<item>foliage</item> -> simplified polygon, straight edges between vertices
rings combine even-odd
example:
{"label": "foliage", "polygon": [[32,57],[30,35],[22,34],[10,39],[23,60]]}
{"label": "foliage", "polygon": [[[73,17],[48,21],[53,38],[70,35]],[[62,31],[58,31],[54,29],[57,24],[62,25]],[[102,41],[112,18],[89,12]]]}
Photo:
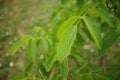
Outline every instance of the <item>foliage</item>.
{"label": "foliage", "polygon": [[[115,43],[119,40],[120,34],[120,19],[119,21],[120,15],[119,5],[119,0],[68,0],[61,0],[62,4],[58,5],[50,19],[50,25],[53,27],[35,27],[33,30],[31,35],[27,36],[24,37],[10,48],[9,53],[12,57],[20,47],[27,44],[27,48],[26,53],[27,53],[28,65],[25,70],[25,75],[20,77],[15,77],[11,79],[13,80],[23,79],[36,80],[40,79],[43,80],[117,80],[119,79],[120,65],[119,63],[116,68],[115,64],[108,64],[107,66],[106,60],[109,56],[108,52]],[[85,54],[81,54],[85,52],[80,51],[84,46],[87,42],[83,41],[87,39],[91,40],[89,41],[91,42],[95,42],[97,47],[95,54],[97,56],[91,56],[94,54],[89,54],[89,52]],[[90,55],[92,58],[97,57],[96,62],[94,59],[91,63],[86,57],[87,54],[90,59]],[[41,60],[38,56],[42,56]]]}

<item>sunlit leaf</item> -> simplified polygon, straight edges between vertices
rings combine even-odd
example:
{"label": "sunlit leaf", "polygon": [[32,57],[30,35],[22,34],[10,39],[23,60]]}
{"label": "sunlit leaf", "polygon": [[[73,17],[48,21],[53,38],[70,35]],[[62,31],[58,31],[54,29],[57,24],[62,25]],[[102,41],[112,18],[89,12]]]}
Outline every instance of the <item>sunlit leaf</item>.
{"label": "sunlit leaf", "polygon": [[58,44],[57,49],[57,57],[60,62],[62,62],[70,53],[71,48],[74,41],[76,37],[77,30],[77,26],[72,26],[68,28],[63,34],[63,36],[61,36],[61,39]]}
{"label": "sunlit leaf", "polygon": [[60,40],[61,38],[61,37],[65,31],[75,23],[80,17],[81,16],[74,16],[72,17],[66,21],[62,24],[57,32],[57,36]]}

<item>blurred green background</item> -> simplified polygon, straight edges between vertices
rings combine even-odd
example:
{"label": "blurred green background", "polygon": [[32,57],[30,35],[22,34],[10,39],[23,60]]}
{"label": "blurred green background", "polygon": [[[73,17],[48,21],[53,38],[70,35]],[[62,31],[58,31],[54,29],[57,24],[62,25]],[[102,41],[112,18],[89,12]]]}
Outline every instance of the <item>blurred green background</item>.
{"label": "blurred green background", "polygon": [[59,3],[59,1],[57,0],[0,0],[0,80],[9,80],[9,78],[15,75],[22,75],[25,68],[25,50],[25,46],[24,46],[16,53],[19,53],[19,55],[16,55],[14,58],[14,60],[9,57],[8,55],[8,51],[9,47],[17,41],[23,36],[26,34],[31,33],[31,30],[36,26],[44,26],[48,27],[49,25],[49,20],[51,13],[52,15],[53,10]]}

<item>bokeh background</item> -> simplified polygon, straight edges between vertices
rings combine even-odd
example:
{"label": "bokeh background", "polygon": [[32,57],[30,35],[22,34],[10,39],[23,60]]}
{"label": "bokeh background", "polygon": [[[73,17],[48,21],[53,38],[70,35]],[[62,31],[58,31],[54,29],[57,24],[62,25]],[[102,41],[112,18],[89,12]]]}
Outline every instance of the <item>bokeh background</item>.
{"label": "bokeh background", "polygon": [[0,0],[0,80],[9,80],[9,78],[15,75],[22,75],[25,68],[26,63],[25,62],[25,46],[24,46],[19,50],[15,56],[16,57],[9,57],[8,52],[9,47],[17,41],[23,36],[27,34],[31,33],[32,29],[36,26],[43,26],[47,27],[50,26],[49,23],[49,19],[54,9],[59,3],[59,1],[57,0]]}

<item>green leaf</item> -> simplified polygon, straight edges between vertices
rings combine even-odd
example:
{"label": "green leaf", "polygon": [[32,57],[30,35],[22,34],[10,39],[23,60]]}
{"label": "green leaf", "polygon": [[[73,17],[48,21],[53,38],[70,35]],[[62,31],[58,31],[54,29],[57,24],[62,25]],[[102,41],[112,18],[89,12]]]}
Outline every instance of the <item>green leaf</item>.
{"label": "green leaf", "polygon": [[100,19],[101,18],[107,23],[111,26],[113,26],[113,22],[110,16],[108,9],[105,9],[107,8],[102,5],[100,5],[93,9],[93,10],[99,17],[100,15]]}
{"label": "green leaf", "polygon": [[59,28],[60,25],[61,27],[62,20],[59,20],[55,22],[52,26],[51,36],[53,39],[54,40],[55,40],[57,36],[57,32]]}
{"label": "green leaf", "polygon": [[90,69],[91,72],[98,72],[102,70],[102,67],[95,66],[91,66]]}
{"label": "green leaf", "polygon": [[77,31],[76,42],[75,40],[76,44],[81,45],[83,45],[85,41],[83,38],[83,36],[78,32]]}
{"label": "green leaf", "polygon": [[100,30],[99,28],[95,26],[95,22],[87,16],[83,16],[83,19],[87,27],[87,28],[89,31],[92,37],[96,43],[99,49],[101,49],[102,42]]}
{"label": "green leaf", "polygon": [[100,77],[105,80],[115,80],[113,76],[109,74],[105,73],[100,73],[96,75],[99,77]]}
{"label": "green leaf", "polygon": [[60,42],[58,43],[57,50],[57,58],[61,63],[70,53],[70,52],[72,45],[73,44],[76,37],[77,30],[77,26],[72,26],[70,27],[64,32],[62,37],[61,38]]}
{"label": "green leaf", "polygon": [[117,42],[120,36],[120,27],[116,28],[118,29],[113,29],[108,32],[103,38],[103,43],[102,48],[99,53],[99,55],[100,57],[105,55],[105,52],[113,45]]}
{"label": "green leaf", "polygon": [[84,31],[86,37],[88,37],[90,41],[94,41],[94,40],[91,35],[91,34],[87,28],[84,22],[83,21],[83,26],[82,30]]}
{"label": "green leaf", "polygon": [[66,4],[67,2],[67,0],[61,0],[62,5],[63,4]]}
{"label": "green leaf", "polygon": [[56,57],[56,52],[53,52],[50,56],[47,62],[46,69],[47,73],[48,72],[51,70],[52,66],[55,61]]}
{"label": "green leaf", "polygon": [[37,61],[38,69],[40,74],[43,79],[43,80],[47,80],[48,73],[46,72],[45,68],[40,60]]}
{"label": "green leaf", "polygon": [[105,32],[110,28],[108,24],[104,22],[104,23],[101,24],[100,27],[101,32]]}
{"label": "green leaf", "polygon": [[57,32],[57,35],[58,39],[61,39],[61,37],[66,30],[70,27],[79,19],[80,19],[80,16],[74,16],[72,17],[63,23],[60,27]]}
{"label": "green leaf", "polygon": [[27,49],[27,56],[29,60],[29,61],[33,62],[36,58],[37,54],[37,44],[35,39],[31,39],[29,42]]}
{"label": "green leaf", "polygon": [[22,38],[20,38],[22,39],[13,45],[12,46],[11,48],[10,46],[9,53],[12,57],[20,48],[21,47],[32,38],[28,37],[30,36],[26,36]]}
{"label": "green leaf", "polygon": [[33,62],[30,62],[26,68],[24,74],[26,77],[29,75],[32,68]]}
{"label": "green leaf", "polygon": [[92,73],[90,72],[87,77],[88,77],[88,80],[94,80],[92,76]]}
{"label": "green leaf", "polygon": [[63,78],[63,80],[67,80],[68,73],[69,69],[68,66],[68,62],[67,57],[61,64],[60,68],[60,72]]}
{"label": "green leaf", "polygon": [[48,38],[47,39],[48,43],[50,48],[53,47],[53,43],[52,39]]}
{"label": "green leaf", "polygon": [[52,79],[53,80],[59,80],[59,76],[58,78],[57,74],[55,74]]}
{"label": "green leaf", "polygon": [[26,80],[26,78],[22,76],[15,76],[10,79],[11,80]]}
{"label": "green leaf", "polygon": [[81,73],[79,77],[78,76],[77,80],[94,80],[91,72],[87,73]]}
{"label": "green leaf", "polygon": [[83,0],[77,0],[77,6],[81,8],[84,6],[85,1]]}
{"label": "green leaf", "polygon": [[79,52],[74,48],[72,48],[71,51],[71,55],[73,56],[81,62],[85,64],[87,64],[87,62]]}
{"label": "green leaf", "polygon": [[46,38],[42,38],[42,45],[45,52],[47,52],[49,50],[49,46],[48,42]]}

